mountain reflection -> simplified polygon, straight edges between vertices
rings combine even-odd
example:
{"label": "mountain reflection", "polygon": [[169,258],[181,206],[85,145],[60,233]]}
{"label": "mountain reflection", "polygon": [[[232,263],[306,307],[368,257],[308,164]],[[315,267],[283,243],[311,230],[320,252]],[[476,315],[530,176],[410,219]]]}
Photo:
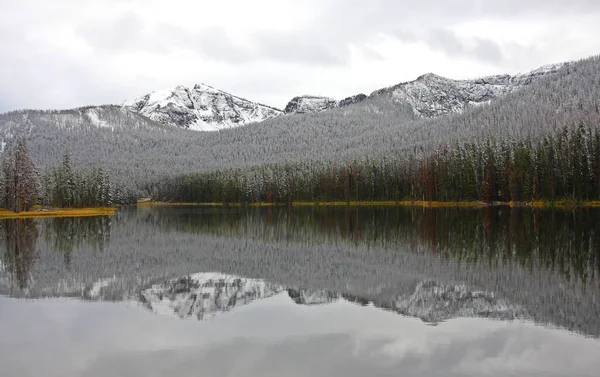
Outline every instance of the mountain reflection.
{"label": "mountain reflection", "polygon": [[160,284],[156,284],[140,292],[140,299],[149,309],[158,314],[171,314],[183,319],[192,318],[200,320],[210,319],[217,315],[254,301],[267,298],[283,291],[283,287],[265,282],[257,279],[249,279],[236,276],[214,273],[198,273],[187,276],[166,281]]}
{"label": "mountain reflection", "polygon": [[[499,208],[469,209],[443,208],[281,208],[125,207],[112,217],[47,219],[2,221],[3,248],[0,252],[0,294],[21,297],[74,297],[86,300],[119,301],[141,301],[154,312],[185,318],[207,319],[274,295],[287,295],[291,303],[302,305],[329,305],[341,301],[371,306],[435,323],[456,317],[480,317],[506,320],[528,318],[537,323],[567,329],[595,337],[600,336],[600,234],[596,225],[600,209],[578,209],[569,211]],[[223,274],[197,274],[196,271],[219,271]]]}
{"label": "mountain reflection", "polygon": [[140,299],[148,309],[157,314],[175,316],[182,319],[208,320],[218,315],[235,309],[241,306],[285,292],[292,301],[299,305],[326,305],[340,301],[344,301],[364,306],[369,305],[403,315],[419,318],[426,322],[434,324],[456,317],[474,317],[504,320],[529,319],[530,317],[522,307],[510,303],[505,300],[496,298],[493,293],[473,290],[463,285],[450,285],[431,280],[420,282],[410,291],[402,294],[392,293],[377,300],[371,300],[344,293],[320,289],[315,290],[307,289],[291,288],[257,279],[253,279],[218,273],[198,273],[169,280],[159,284],[154,284],[140,292]]}

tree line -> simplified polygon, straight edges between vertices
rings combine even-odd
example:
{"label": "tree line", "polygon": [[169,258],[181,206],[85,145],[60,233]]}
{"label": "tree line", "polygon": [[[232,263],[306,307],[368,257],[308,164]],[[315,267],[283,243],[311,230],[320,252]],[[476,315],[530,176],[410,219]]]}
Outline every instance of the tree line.
{"label": "tree line", "polygon": [[411,200],[439,201],[530,202],[539,200],[552,201],[567,199],[577,201],[600,200],[600,126],[579,124],[575,127],[566,127],[556,133],[534,141],[530,139],[513,142],[489,138],[482,142],[473,142],[452,146],[443,145],[429,156],[419,158],[416,154],[400,157],[354,160],[350,162],[332,162],[274,164],[181,175],[161,179],[148,188],[155,199],[173,202],[202,202],[247,203],[257,202],[286,203],[297,201],[319,202],[334,201],[388,201]]}
{"label": "tree line", "polygon": [[17,213],[30,210],[37,204],[48,207],[68,208],[98,207],[129,203],[136,200],[136,196],[119,185],[112,183],[107,172],[101,167],[84,170],[76,170],[72,165],[71,156],[69,152],[64,153],[61,164],[47,169],[44,173],[40,174],[30,155],[25,138],[18,138],[13,146],[4,151],[0,188],[0,203],[2,207]]}

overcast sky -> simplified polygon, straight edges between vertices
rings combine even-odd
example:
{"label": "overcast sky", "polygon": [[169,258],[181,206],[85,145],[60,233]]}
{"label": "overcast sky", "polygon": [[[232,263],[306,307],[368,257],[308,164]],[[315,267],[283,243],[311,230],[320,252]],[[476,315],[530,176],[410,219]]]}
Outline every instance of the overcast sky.
{"label": "overcast sky", "polygon": [[412,1],[390,0],[199,0],[193,1],[165,0],[0,0],[0,112],[22,108],[66,108],[94,104],[116,103],[159,89],[202,82],[248,99],[281,108],[294,96],[304,94],[324,95],[340,98],[361,92],[368,94],[379,88],[414,79],[421,74],[431,72],[453,78],[470,78],[489,74],[523,72],[544,64],[582,58],[600,53],[600,0],[425,0]]}

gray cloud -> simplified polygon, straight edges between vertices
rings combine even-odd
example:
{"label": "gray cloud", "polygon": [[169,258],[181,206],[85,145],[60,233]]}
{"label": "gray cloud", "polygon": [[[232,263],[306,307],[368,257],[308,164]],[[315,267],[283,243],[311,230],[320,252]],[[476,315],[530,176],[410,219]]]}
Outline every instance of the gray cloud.
{"label": "gray cloud", "polygon": [[148,30],[145,22],[140,16],[134,13],[128,12],[109,21],[86,22],[81,24],[78,29],[79,35],[85,39],[91,47],[109,53],[114,52],[131,51],[136,50],[157,53],[166,53],[170,51],[171,46],[168,40],[162,37],[153,30]]}
{"label": "gray cloud", "polygon": [[89,24],[82,24],[78,30],[83,38],[94,48],[103,53],[130,51],[141,51],[160,54],[167,53],[176,47],[196,52],[210,59],[236,64],[244,63],[259,59],[273,60],[288,63],[302,63],[332,65],[340,65],[345,63],[349,57],[348,42],[327,37],[327,34],[302,31],[285,33],[257,32],[248,36],[248,43],[244,45],[237,43],[221,28],[210,28],[194,32],[187,31],[176,25],[163,23],[153,28],[148,27],[138,15],[128,13],[109,22]]}
{"label": "gray cloud", "polygon": [[467,39],[460,39],[456,34],[449,30],[444,30],[436,29],[430,31],[424,39],[425,42],[434,49],[441,51],[453,57],[464,57],[488,62],[497,63],[501,62],[504,58],[501,47],[496,43],[488,39],[479,38]]}
{"label": "gray cloud", "polygon": [[[398,81],[409,68],[418,69],[423,55],[407,56],[394,71],[373,85],[373,71],[385,63],[390,51],[381,51],[373,47],[384,38],[393,38],[403,46],[424,45],[431,50],[443,53],[450,61],[463,61],[489,68],[495,73],[528,69],[554,61],[581,58],[600,51],[600,41],[592,37],[600,32],[600,24],[590,21],[583,27],[580,20],[600,18],[600,2],[596,0],[507,0],[503,1],[469,0],[444,1],[438,0],[405,1],[385,0],[331,0],[322,2],[310,9],[312,16],[302,26],[284,31],[269,29],[268,25],[259,25],[239,36],[225,18],[221,24],[206,27],[199,12],[197,25],[185,25],[172,17],[146,17],[145,8],[130,7],[128,12],[119,7],[131,0],[106,0],[104,5],[109,11],[97,16],[94,11],[84,12],[91,3],[72,0],[54,0],[51,5],[30,0],[23,0],[3,7],[0,17],[0,111],[26,107],[64,107],[118,101],[166,85],[184,84],[197,79],[231,88],[244,87],[249,91],[239,94],[252,99],[265,94],[264,86],[251,84],[278,80],[278,85],[271,82],[269,98],[280,98],[279,107],[295,94],[294,90],[322,85],[326,78],[338,75],[338,87],[324,90],[331,94],[357,88],[353,82],[365,83],[360,90],[368,92],[377,89],[376,85],[391,85]],[[486,30],[485,35],[495,35],[500,38],[465,37],[454,30],[468,23],[481,20],[545,24],[551,26],[531,43],[514,40],[502,41],[503,30]],[[182,55],[200,66],[193,77],[171,72],[169,77],[161,80],[167,70],[178,71]],[[372,62],[361,66],[361,71],[350,71],[353,50]],[[156,74],[148,69],[137,74],[135,68],[141,64],[137,51],[148,55],[148,66],[155,61]],[[440,74],[468,76],[439,62]],[[44,37],[47,32],[56,33],[56,43],[49,43]],[[122,68],[129,68],[126,79],[117,71]],[[294,14],[276,14],[294,20]],[[185,4],[172,4],[185,12]],[[256,12],[269,11],[257,5]],[[61,39],[66,34],[74,40]],[[158,24],[151,22],[157,19],[164,20]],[[439,70],[430,64],[428,70]],[[231,13],[237,12],[233,3]]]}
{"label": "gray cloud", "polygon": [[295,33],[271,33],[263,32],[252,35],[252,43],[257,50],[259,56],[268,58],[284,62],[301,62],[328,65],[341,65],[345,63],[349,56],[348,46],[344,43],[337,43],[335,39],[329,38],[326,34],[320,35],[306,31]]}

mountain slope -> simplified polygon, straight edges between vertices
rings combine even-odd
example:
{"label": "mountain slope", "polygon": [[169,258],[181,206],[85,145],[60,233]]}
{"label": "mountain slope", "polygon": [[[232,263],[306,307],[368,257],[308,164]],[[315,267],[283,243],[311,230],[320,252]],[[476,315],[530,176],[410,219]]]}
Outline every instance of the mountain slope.
{"label": "mountain slope", "polygon": [[426,155],[443,145],[452,146],[465,141],[481,140],[491,136],[498,140],[535,139],[560,129],[581,123],[593,125],[600,123],[600,59],[595,57],[562,67],[555,75],[546,75],[487,104],[470,108],[462,113],[427,119],[416,114],[410,105],[399,103],[389,95],[376,95],[349,106],[321,112],[277,117],[246,127],[224,129],[219,132],[196,132],[181,128],[161,125],[141,115],[116,107],[103,107],[94,121],[118,125],[114,127],[98,127],[78,109],[59,111],[24,111],[0,114],[0,136],[8,143],[18,135],[26,135],[33,158],[40,168],[58,163],[67,145],[77,164],[85,166],[102,165],[111,171],[111,178],[129,182],[148,192],[148,183],[177,173],[207,171],[288,162],[301,162],[307,166],[367,158],[407,158],[413,155]]}
{"label": "mountain slope", "polygon": [[156,91],[123,103],[123,107],[143,115],[151,119],[164,124],[199,131],[214,131],[227,128],[233,128],[266,120],[282,114],[280,110],[238,97],[204,84],[198,84],[191,88],[180,86],[170,89]]}

